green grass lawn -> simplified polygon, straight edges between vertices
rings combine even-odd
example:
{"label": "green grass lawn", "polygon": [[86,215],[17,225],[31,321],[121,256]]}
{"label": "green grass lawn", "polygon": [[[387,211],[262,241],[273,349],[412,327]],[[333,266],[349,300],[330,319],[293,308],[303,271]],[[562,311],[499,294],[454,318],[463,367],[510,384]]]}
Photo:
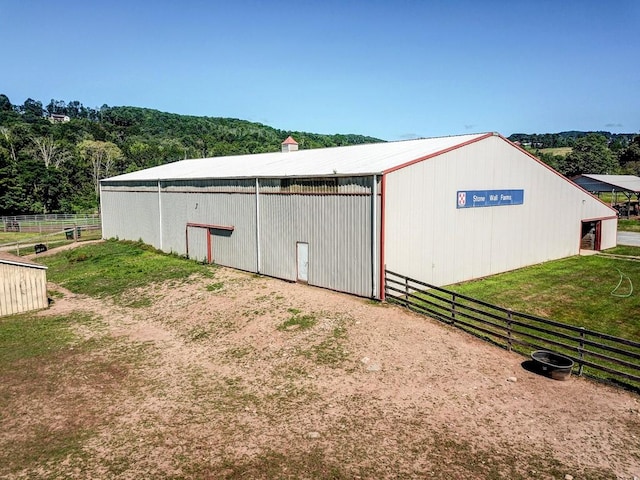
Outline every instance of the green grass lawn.
{"label": "green grass lawn", "polygon": [[[122,296],[128,289],[146,286],[153,283],[173,279],[186,279],[194,273],[212,277],[215,267],[206,265],[174,255],[166,254],[139,242],[129,242],[110,240],[105,242],[83,246],[54,255],[42,258],[41,262],[49,267],[48,279],[74,292],[99,297],[113,296],[126,303]],[[138,297],[135,302],[141,302]]]}
{"label": "green grass lawn", "polygon": [[2,244],[26,241],[26,240],[39,237],[38,233],[28,232],[0,232],[0,245]]}
{"label": "green grass lawn", "polygon": [[628,219],[630,220],[623,219],[618,219],[618,231],[640,232],[640,220]]}
{"label": "green grass lawn", "polygon": [[[529,267],[485,278],[447,287],[452,290],[499,306],[565,323],[630,339],[640,339],[640,262],[610,258],[596,255],[585,257],[576,256]],[[640,247],[617,247],[606,252],[621,255],[640,255]],[[633,287],[632,295],[625,297],[631,289],[626,277],[631,280]]]}

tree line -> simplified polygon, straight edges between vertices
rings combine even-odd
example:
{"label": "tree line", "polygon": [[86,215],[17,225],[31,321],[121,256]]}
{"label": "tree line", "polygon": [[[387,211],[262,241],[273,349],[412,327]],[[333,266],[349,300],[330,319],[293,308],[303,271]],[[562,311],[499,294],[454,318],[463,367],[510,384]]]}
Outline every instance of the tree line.
{"label": "tree line", "polygon": [[[15,106],[6,95],[0,93],[0,216],[39,213],[95,213],[99,207],[98,188],[100,179],[183,159],[278,151],[281,143],[288,135],[293,135],[303,149],[319,148],[377,142],[382,140],[367,136],[348,134],[325,135],[306,132],[280,130],[258,123],[231,118],[187,116],[128,106],[90,108],[77,101],[52,100],[46,105],[30,98]],[[508,139],[518,142],[558,171],[570,177],[582,173],[628,173],[640,175],[640,136],[602,132],[563,132],[558,134],[514,134]],[[542,151],[543,147],[572,147],[571,153],[565,156]]]}
{"label": "tree line", "polygon": [[279,151],[281,142],[291,134],[304,149],[381,142],[376,138],[352,134],[325,135],[305,132],[280,130],[262,124],[230,118],[186,116],[137,107],[110,107],[90,108],[77,101],[52,100],[46,105],[30,98],[15,106],[6,95],[0,93],[0,215],[11,215],[35,213],[87,213],[97,211],[99,179],[188,158],[198,158]]}
{"label": "tree line", "polygon": [[[570,178],[583,173],[592,174],[627,174],[640,176],[640,135],[632,134],[613,134],[609,132],[582,132],[573,131],[556,134],[533,135],[521,134],[515,134],[509,137],[510,140],[516,142],[562,174]],[[557,154],[543,149],[570,147],[571,151],[567,154]]]}

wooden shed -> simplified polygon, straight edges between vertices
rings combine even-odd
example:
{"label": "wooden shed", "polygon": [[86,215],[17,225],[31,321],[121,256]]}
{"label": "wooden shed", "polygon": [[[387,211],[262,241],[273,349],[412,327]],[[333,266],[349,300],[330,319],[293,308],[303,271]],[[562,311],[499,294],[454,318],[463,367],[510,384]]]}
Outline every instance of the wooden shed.
{"label": "wooden shed", "polygon": [[44,308],[48,306],[46,273],[47,267],[17,256],[0,251],[0,316],[11,315]]}

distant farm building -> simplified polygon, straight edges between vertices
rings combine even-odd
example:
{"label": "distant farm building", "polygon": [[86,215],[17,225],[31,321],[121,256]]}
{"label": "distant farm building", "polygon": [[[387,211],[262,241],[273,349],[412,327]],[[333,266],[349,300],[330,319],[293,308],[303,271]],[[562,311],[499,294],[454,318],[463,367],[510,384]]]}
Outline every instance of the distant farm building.
{"label": "distant farm building", "polygon": [[585,174],[572,178],[572,181],[586,190],[600,196],[601,193],[611,193],[613,206],[618,211],[619,215],[628,217],[640,215],[639,200],[640,202],[640,177],[632,175],[610,175]]}
{"label": "distant farm building", "polygon": [[17,256],[0,251],[0,316],[11,315],[44,308],[48,306],[46,283],[46,273],[47,267]]}
{"label": "distant farm building", "polygon": [[70,117],[66,115],[60,114],[51,114],[49,117],[49,121],[52,123],[65,123],[70,121]]}
{"label": "distant farm building", "polygon": [[281,152],[186,160],[101,180],[102,236],[144,241],[162,250],[243,270],[373,298],[384,298],[384,268],[433,284],[445,285],[506,271],[529,265],[578,254],[585,229],[594,235],[594,249],[616,246],[617,212],[500,135],[490,133],[298,151],[294,139],[287,139]]}

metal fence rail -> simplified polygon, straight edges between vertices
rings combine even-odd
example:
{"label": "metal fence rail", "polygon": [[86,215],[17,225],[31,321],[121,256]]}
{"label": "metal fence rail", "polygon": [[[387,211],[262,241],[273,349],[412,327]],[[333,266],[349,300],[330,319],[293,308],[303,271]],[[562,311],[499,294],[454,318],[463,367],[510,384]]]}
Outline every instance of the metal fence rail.
{"label": "metal fence rail", "polygon": [[75,242],[100,239],[102,233],[100,225],[87,225],[61,229],[55,232],[43,233],[19,240],[0,244],[0,252],[8,252],[19,256],[34,253],[39,253],[55,247]]}
{"label": "metal fence rail", "polygon": [[57,231],[63,228],[72,228],[78,226],[95,226],[101,224],[101,218],[99,214],[39,214],[37,215],[4,216],[0,217],[0,231],[5,232],[35,232],[40,233]]}
{"label": "metal fence rail", "polygon": [[528,355],[531,350],[552,350],[572,359],[576,365],[579,375],[584,374],[630,386],[636,389],[640,389],[640,343],[599,332],[507,309],[389,271],[385,269],[385,292],[387,301],[395,303],[455,326],[507,349]]}

